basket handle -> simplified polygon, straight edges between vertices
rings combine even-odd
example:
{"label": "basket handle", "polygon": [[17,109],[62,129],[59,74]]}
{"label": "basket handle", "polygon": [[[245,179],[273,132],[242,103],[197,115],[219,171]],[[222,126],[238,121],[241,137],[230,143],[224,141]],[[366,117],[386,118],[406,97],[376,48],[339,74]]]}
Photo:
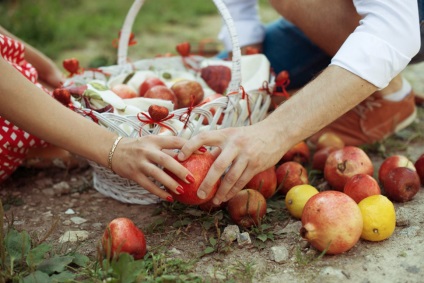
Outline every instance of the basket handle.
{"label": "basket handle", "polygon": [[[233,52],[232,61],[232,74],[230,84],[229,82],[228,92],[239,92],[241,83],[241,52],[236,31],[233,20],[227,8],[222,0],[213,0],[214,3],[221,15],[228,30],[231,37],[232,45],[232,54]],[[122,28],[118,46],[118,60],[117,64],[121,66],[127,64],[128,44],[132,28],[135,18],[139,11],[145,0],[135,0],[127,14]]]}

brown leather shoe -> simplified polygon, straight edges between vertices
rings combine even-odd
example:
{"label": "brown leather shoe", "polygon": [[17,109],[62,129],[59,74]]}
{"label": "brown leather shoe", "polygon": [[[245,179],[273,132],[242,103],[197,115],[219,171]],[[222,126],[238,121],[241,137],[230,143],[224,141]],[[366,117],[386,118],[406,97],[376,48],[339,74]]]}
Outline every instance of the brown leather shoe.
{"label": "brown leather shoe", "polygon": [[421,106],[424,107],[424,94],[422,93],[415,93],[415,103],[417,106]]}
{"label": "brown leather shoe", "polygon": [[309,143],[315,144],[320,136],[326,132],[331,132],[335,133],[342,138],[346,145],[350,145],[357,146],[365,144],[371,144],[375,142],[380,141],[410,125],[415,119],[417,115],[413,91],[401,101],[392,101],[373,96],[368,98],[354,108],[314,135],[309,139]]}

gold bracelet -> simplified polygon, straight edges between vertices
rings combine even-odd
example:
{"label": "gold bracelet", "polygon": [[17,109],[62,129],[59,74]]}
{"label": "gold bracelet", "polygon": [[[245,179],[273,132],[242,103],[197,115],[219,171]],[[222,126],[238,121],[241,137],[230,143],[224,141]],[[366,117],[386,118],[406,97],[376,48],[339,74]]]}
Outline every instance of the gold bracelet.
{"label": "gold bracelet", "polygon": [[118,136],[115,140],[110,151],[108,155],[108,168],[113,171],[112,166],[112,159],[116,148],[118,144],[122,138],[122,136]]}

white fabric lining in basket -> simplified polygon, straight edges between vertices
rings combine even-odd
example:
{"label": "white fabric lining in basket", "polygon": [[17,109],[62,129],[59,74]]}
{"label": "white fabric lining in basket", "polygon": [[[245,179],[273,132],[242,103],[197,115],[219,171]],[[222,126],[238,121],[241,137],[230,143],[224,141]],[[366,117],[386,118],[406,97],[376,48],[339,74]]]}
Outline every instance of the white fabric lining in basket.
{"label": "white fabric lining in basket", "polygon": [[[262,81],[257,84],[256,89],[248,89],[244,92],[241,81],[241,54],[235,29],[230,15],[222,0],[213,0],[219,11],[232,36],[233,46],[233,58],[231,62],[231,81],[227,91],[228,95],[192,109],[187,122],[187,108],[179,109],[170,112],[174,117],[162,123],[166,128],[158,124],[150,125],[141,122],[137,115],[120,115],[116,113],[99,113],[91,110],[75,107],[75,111],[89,118],[94,116],[101,125],[121,136],[128,137],[137,137],[150,134],[161,135],[177,135],[188,139],[194,135],[204,131],[208,131],[220,128],[244,126],[258,122],[265,118],[270,104],[270,97],[265,90],[259,90],[262,86]],[[178,56],[162,58],[156,58],[140,60],[132,63],[127,63],[128,42],[134,19],[144,2],[143,0],[135,0],[127,15],[122,29],[118,47],[118,66],[107,66],[99,68],[104,74],[98,72],[88,71],[71,78],[67,83],[82,84],[95,80],[106,81],[123,74],[129,74],[138,70],[149,70],[154,72],[175,71],[189,71],[182,62],[182,58]],[[145,205],[160,202],[159,198],[132,181],[121,177],[109,170],[93,162],[89,162],[93,169],[93,178],[94,186],[99,192],[122,202]],[[199,69],[205,62],[206,58],[199,56],[193,56],[187,58],[195,69]],[[198,72],[193,72],[194,76],[204,84]],[[218,121],[223,113],[223,121],[218,126]],[[267,72],[264,77],[270,77]],[[269,72],[266,68],[266,63],[264,69]]]}

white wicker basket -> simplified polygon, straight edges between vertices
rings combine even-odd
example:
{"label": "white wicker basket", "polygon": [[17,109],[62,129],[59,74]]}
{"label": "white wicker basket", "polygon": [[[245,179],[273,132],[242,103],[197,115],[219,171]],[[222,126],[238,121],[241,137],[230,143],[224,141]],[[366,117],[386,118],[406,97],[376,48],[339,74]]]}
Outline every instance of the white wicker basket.
{"label": "white wicker basket", "polygon": [[[233,48],[233,55],[231,64],[231,81],[227,90],[227,94],[231,94],[194,108],[190,109],[185,108],[172,111],[173,118],[162,123],[167,126],[167,133],[188,138],[200,132],[221,128],[242,126],[252,124],[262,120],[266,116],[270,103],[270,97],[267,90],[261,89],[262,83],[258,84],[256,89],[249,89],[245,92],[241,82],[242,67],[242,58],[237,37],[232,19],[226,7],[221,0],[213,0],[224,21],[232,38]],[[154,70],[158,72],[173,70],[188,70],[182,62],[182,58],[178,56],[171,57],[146,59],[131,63],[127,62],[128,43],[134,20],[145,0],[135,0],[127,15],[122,29],[118,47],[118,65],[102,67],[99,69],[110,75],[110,77],[98,72],[86,71],[69,79],[67,83],[76,84],[88,83],[94,79],[107,81],[123,74],[128,74],[137,70]],[[122,202],[145,205],[160,202],[159,198],[130,180],[122,178],[106,168],[90,162],[93,169],[93,179],[95,189],[104,194]],[[101,113],[83,108],[75,108],[74,110],[82,115],[95,120],[97,119],[99,124],[123,137],[137,137],[141,135],[160,134],[163,127],[159,124],[147,125],[139,120],[136,115],[123,115],[116,113]],[[200,56],[191,56],[191,63],[196,69],[205,64],[216,63]],[[222,122],[218,125],[218,120],[224,115]],[[182,124],[182,120],[187,127],[177,127]],[[208,125],[202,123],[206,118]]]}

